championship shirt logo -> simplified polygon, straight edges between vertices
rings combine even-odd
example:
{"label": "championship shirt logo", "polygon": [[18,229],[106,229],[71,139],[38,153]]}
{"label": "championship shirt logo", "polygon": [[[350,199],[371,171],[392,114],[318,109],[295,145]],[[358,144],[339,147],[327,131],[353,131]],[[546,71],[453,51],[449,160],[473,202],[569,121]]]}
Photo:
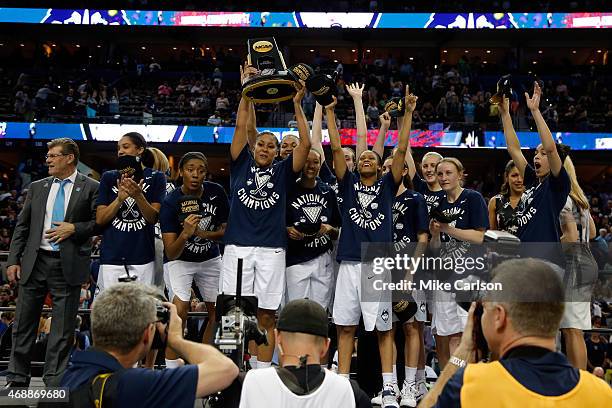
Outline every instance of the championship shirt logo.
{"label": "championship shirt logo", "polygon": [[237,193],[239,200],[248,208],[256,210],[268,209],[273,207],[277,203],[280,198],[279,193],[273,190],[274,185],[271,181],[275,169],[273,167],[263,170],[253,167],[250,169],[254,176],[246,181],[247,188],[240,188]]}
{"label": "championship shirt logo", "polygon": [[208,229],[211,223],[211,216],[206,216],[201,219],[197,227],[203,231],[208,231]]}
{"label": "championship shirt logo", "polygon": [[366,194],[362,192],[358,192],[358,200],[364,214],[367,218],[371,218],[371,214],[368,210],[368,207],[369,209],[371,203],[375,200],[376,196],[368,194]]}
{"label": "championship shirt logo", "polygon": [[[123,232],[127,231],[128,232],[138,231],[144,228],[147,223],[136,204],[136,202],[133,197],[128,197],[122,204],[119,211],[112,222],[112,226],[116,229]],[[144,183],[142,188],[144,195],[149,190],[150,184]],[[118,192],[118,188],[113,185],[112,190],[117,196]]]}
{"label": "championship shirt logo", "polygon": [[380,183],[369,187],[357,183],[355,187],[358,190],[366,190],[364,191],[357,191],[357,203],[359,204],[360,210],[354,207],[349,209],[348,211],[350,219],[357,225],[363,229],[376,230],[382,225],[385,219],[385,215],[381,212],[377,214],[372,214],[369,210],[378,210],[378,204],[375,200],[379,193],[380,189]]}
{"label": "championship shirt logo", "polygon": [[304,213],[308,219],[311,223],[316,223],[319,219],[320,213],[321,215],[322,207],[320,206],[313,206],[309,207],[304,207],[303,209]]}
{"label": "championship shirt logo", "polygon": [[400,214],[398,213],[400,212],[394,211],[393,214],[393,222],[394,226],[396,224]]}

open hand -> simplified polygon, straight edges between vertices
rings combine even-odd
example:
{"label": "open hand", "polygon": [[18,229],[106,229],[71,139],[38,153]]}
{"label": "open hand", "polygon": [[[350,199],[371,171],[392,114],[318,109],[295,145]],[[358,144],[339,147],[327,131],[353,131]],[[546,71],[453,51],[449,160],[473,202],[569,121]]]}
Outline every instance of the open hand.
{"label": "open hand", "polygon": [[525,92],[525,96],[528,108],[532,111],[540,110],[539,109],[539,107],[541,96],[542,91],[537,81],[535,82],[534,83],[534,89],[532,97],[530,98],[527,92]]}
{"label": "open hand", "polygon": [[137,184],[131,177],[127,177],[122,180],[121,184],[122,186],[130,197],[135,198],[143,194],[143,188],[144,180],[140,180]]}
{"label": "open hand", "polygon": [[363,91],[365,86],[365,84],[353,83],[345,86],[350,96],[354,99],[361,99],[363,95]]}
{"label": "open hand", "polygon": [[75,232],[75,228],[74,224],[66,222],[52,222],[52,228],[46,231],[45,232],[45,238],[50,242],[57,244],[69,238]]}

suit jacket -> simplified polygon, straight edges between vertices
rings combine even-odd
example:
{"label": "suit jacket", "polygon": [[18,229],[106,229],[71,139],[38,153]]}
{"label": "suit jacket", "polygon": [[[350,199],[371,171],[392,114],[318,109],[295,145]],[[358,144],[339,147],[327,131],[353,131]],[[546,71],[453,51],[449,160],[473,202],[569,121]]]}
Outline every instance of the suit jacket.
{"label": "suit jacket", "polygon": [[[75,230],[73,236],[59,243],[63,274],[68,285],[80,285],[88,279],[90,272],[91,238],[94,234],[96,205],[99,183],[81,173],[77,173],[65,216],[64,221],[74,224]],[[32,272],[40,246],[48,196],[54,177],[48,177],[31,183],[29,188],[23,208],[19,215],[12,239],[7,265],[21,265],[21,281],[26,282]]]}

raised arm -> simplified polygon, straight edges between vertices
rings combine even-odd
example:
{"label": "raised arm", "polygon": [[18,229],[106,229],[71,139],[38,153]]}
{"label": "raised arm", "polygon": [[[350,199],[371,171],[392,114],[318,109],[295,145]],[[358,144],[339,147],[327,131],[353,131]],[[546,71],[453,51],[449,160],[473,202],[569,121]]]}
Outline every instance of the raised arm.
{"label": "raised arm", "polygon": [[338,180],[342,180],[346,174],[347,168],[346,162],[344,156],[344,152],[342,149],[340,138],[335,120],[335,113],[334,111],[337,101],[334,96],[333,102],[325,107],[326,119],[327,119],[330,141],[333,157],[334,170]]}
{"label": "raised arm", "polygon": [[398,148],[393,158],[392,165],[392,171],[394,179],[397,184],[401,181],[404,167],[405,155],[406,157],[409,142],[410,132],[412,121],[412,114],[414,111],[418,97],[409,92],[409,87],[406,85],[406,93],[405,100],[406,112],[403,118],[402,130],[399,132],[398,143]]}
{"label": "raised arm", "polygon": [[[405,156],[405,162],[407,166],[408,170],[408,175],[412,180],[416,174],[416,164],[413,157],[411,147],[410,141],[410,137],[408,137],[408,141],[407,152]],[[403,124],[403,115],[397,118],[398,133],[401,132]]]}
{"label": "raised arm", "polygon": [[504,135],[508,151],[522,177],[524,176],[524,172],[527,165],[527,161],[522,153],[520,143],[513,126],[509,108],[509,99],[504,96],[502,103],[498,105],[498,110],[502,120]]}
{"label": "raised arm", "polygon": [[315,109],[312,123],[311,138],[311,142],[312,148],[320,153],[321,157],[321,163],[325,162],[325,157],[322,145],[322,130],[323,112],[323,108],[317,101]]}
{"label": "raised arm", "polygon": [[247,143],[247,125],[249,114],[249,101],[246,100],[246,98],[242,97],[239,104],[237,114],[236,125],[234,134],[230,148],[230,151],[232,160],[236,160]]}
{"label": "raised arm", "polygon": [[258,131],[256,127],[256,120],[255,105],[252,101],[248,101],[249,109],[249,115],[247,125],[247,141],[249,148],[254,149],[256,143],[256,139],[258,134]]}
{"label": "raised arm", "polygon": [[[357,82],[346,86],[348,92],[351,96],[353,100],[356,120],[357,135],[356,152],[356,159],[358,160],[361,154],[368,148],[367,143],[367,128],[365,114],[363,104],[363,96],[364,84],[360,85]],[[329,120],[328,122],[328,130],[329,128]]]}
{"label": "raised arm", "polygon": [[551,173],[556,177],[558,176],[563,164],[558,153],[553,137],[539,109],[542,90],[536,80],[534,83],[534,90],[531,99],[527,93],[525,93],[528,108],[529,108],[534,119],[543,148],[548,158]]}
{"label": "raised arm", "polygon": [[304,96],[306,88],[303,83],[301,89],[296,94],[293,99],[294,109],[298,127],[300,142],[295,148],[293,152],[293,171],[296,173],[302,170],[306,162],[311,147],[310,136],[307,120],[301,105],[301,102]]}
{"label": "raised arm", "polygon": [[388,112],[384,112],[383,114],[379,116],[380,124],[380,128],[378,133],[377,138],[373,147],[372,150],[378,154],[381,158],[384,157],[384,145],[387,133],[389,129],[391,121],[391,118]]}

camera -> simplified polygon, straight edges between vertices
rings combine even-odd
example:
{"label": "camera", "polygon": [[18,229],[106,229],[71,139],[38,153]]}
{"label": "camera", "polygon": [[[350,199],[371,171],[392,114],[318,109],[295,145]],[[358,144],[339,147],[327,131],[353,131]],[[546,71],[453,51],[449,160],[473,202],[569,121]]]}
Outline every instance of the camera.
{"label": "camera", "polygon": [[214,341],[215,346],[222,352],[230,357],[242,371],[244,368],[244,356],[249,341],[253,340],[257,345],[268,344],[266,331],[259,329],[256,317],[258,306],[258,301],[256,296],[242,296],[241,292],[242,284],[242,273],[243,259],[239,258],[238,263],[236,295],[227,295],[223,293],[219,294],[216,301],[217,313],[217,329]]}
{"label": "camera", "polygon": [[163,324],[167,324],[169,322],[170,316],[170,312],[167,307],[164,306],[160,304],[159,303],[156,307],[156,315],[159,322]]}

